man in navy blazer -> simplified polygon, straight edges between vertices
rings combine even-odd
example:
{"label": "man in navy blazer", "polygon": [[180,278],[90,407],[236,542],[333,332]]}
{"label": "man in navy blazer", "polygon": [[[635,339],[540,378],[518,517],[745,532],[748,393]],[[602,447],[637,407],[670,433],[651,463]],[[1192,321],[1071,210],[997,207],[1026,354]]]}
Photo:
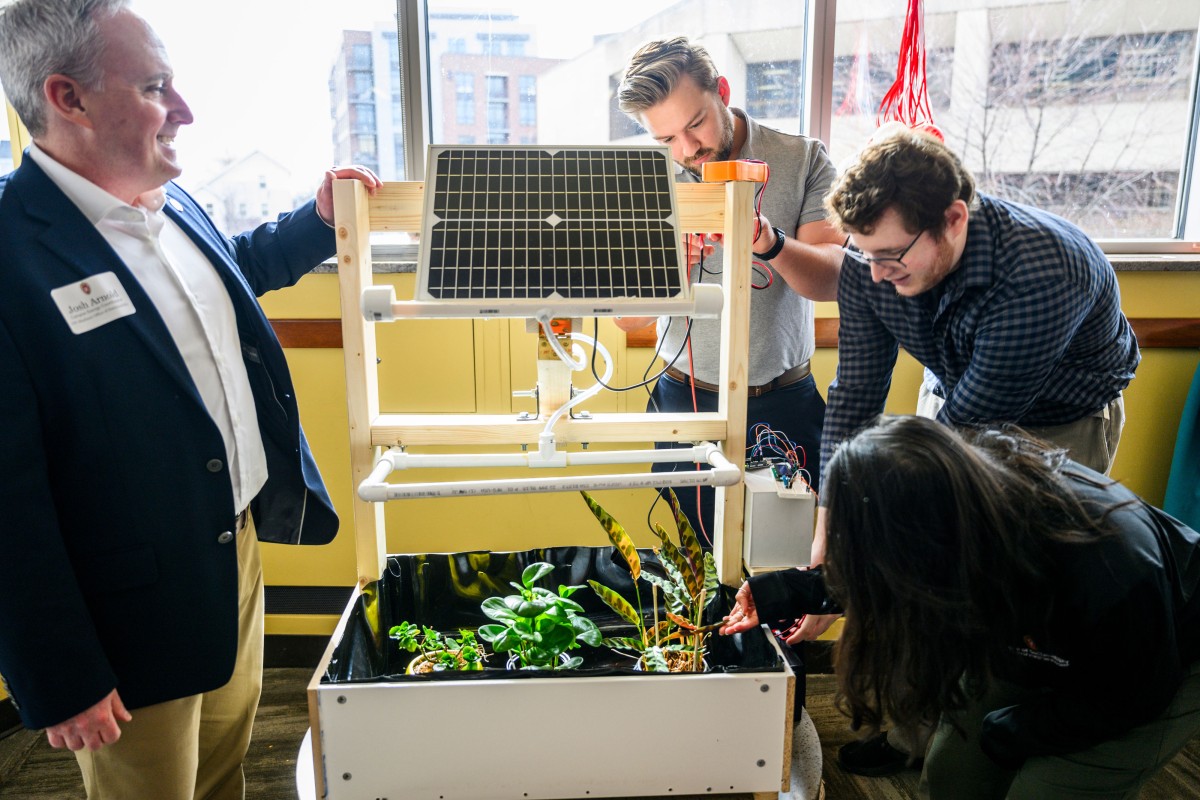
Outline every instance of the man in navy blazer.
{"label": "man in navy blazer", "polygon": [[261,686],[262,579],[255,538],[289,544],[327,544],[339,524],[299,422],[295,394],[282,350],[255,296],[293,283],[336,251],[332,217],[332,179],[357,177],[374,193],[379,179],[362,167],[328,171],[313,201],[271,223],[230,239],[222,235],[192,198],[176,185],[175,133],[193,117],[174,87],[163,45],[124,0],[19,0],[0,11],[0,81],[34,139],[19,169],[0,180],[0,639],[0,671],[26,726],[47,729],[50,744],[77,751],[89,797],[242,797],[241,767]]}

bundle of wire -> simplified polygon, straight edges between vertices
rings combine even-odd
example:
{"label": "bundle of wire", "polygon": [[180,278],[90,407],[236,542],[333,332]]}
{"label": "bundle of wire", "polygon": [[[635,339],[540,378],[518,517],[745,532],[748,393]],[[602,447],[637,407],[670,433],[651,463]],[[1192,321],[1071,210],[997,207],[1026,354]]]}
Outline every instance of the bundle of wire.
{"label": "bundle of wire", "polygon": [[797,479],[811,489],[810,473],[805,469],[806,457],[804,449],[793,442],[784,432],[775,430],[765,423],[757,423],[752,428],[753,443],[747,446],[748,460],[757,460],[770,462],[773,476],[786,488],[790,488]]}

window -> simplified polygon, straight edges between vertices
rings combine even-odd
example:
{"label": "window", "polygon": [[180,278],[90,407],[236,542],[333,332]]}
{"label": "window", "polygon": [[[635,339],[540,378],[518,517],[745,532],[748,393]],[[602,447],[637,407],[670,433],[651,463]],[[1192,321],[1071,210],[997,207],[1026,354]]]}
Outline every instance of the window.
{"label": "window", "polygon": [[536,78],[532,76],[519,76],[519,117],[520,125],[528,127],[536,126],[537,121],[537,105]]}
{"label": "window", "polygon": [[[899,53],[895,50],[873,54],[869,49],[861,49],[852,54],[834,56],[833,107],[835,116],[866,114],[874,117],[882,100],[895,81]],[[953,72],[953,48],[936,48],[927,50],[927,91],[931,108],[935,113],[946,110],[950,104],[950,85]]]}
{"label": "window", "polygon": [[361,102],[368,103],[373,102],[373,93],[374,85],[372,72],[355,72],[351,73],[351,102]]}
{"label": "window", "polygon": [[[1200,195],[1191,199],[1196,113],[1190,87],[1195,77],[1200,0],[1093,0],[1068,3],[1056,0],[964,0],[925,5],[928,90],[935,120],[989,193],[1012,193],[1065,214],[1098,238],[1200,239]],[[433,142],[650,143],[644,131],[615,107],[615,90],[629,53],[653,36],[684,33],[707,46],[731,84],[732,103],[788,132],[813,131],[828,140],[835,163],[841,163],[874,130],[877,104],[894,77],[905,3],[884,7],[871,0],[838,0],[830,32],[815,31],[817,41],[832,41],[833,54],[814,53],[816,72],[806,75],[806,4],[782,0],[610,0],[600,4],[464,3],[459,0],[423,2],[429,79],[421,128]],[[259,151],[282,169],[265,171],[269,188],[288,197],[309,197],[320,173],[333,163],[367,162],[388,180],[402,179],[403,116],[399,114],[396,0],[347,0],[307,7],[302,15],[280,0],[210,0],[200,16],[164,0],[132,0],[161,36],[197,121],[181,131],[178,142],[185,186],[199,190],[231,164]],[[283,76],[251,104],[229,104],[229,87],[244,86],[248,75]],[[275,29],[287,17],[290,30],[275,47],[261,47],[261,31]],[[823,85],[826,57],[832,66],[832,95],[816,98],[811,87]],[[216,215],[229,217],[237,202],[213,192]],[[506,75],[517,83],[501,91],[484,80]],[[211,42],[219,41],[228,57],[214,58]]]}
{"label": "window", "polygon": [[487,122],[489,134],[489,143],[496,144],[504,144],[508,142],[508,134],[510,127],[509,115],[508,82],[507,76],[489,74],[486,78],[488,105],[487,103]]}
{"label": "window", "polygon": [[372,66],[372,51],[369,43],[354,44],[351,49],[350,56],[348,60],[348,68],[354,70],[370,70]]}
{"label": "window", "polygon": [[502,100],[507,102],[508,96],[508,80],[506,76],[489,75],[486,80],[487,84],[487,95],[489,100]]}
{"label": "window", "polygon": [[[1122,0],[1097,0],[1084,4],[1031,0],[1018,6],[999,0],[971,0],[926,9],[925,24],[929,97],[936,123],[973,173],[982,192],[1045,208],[1072,220],[1097,239],[1176,239],[1185,235],[1181,208],[1187,193],[1194,111],[1189,91],[1195,65],[1200,0],[1146,0],[1132,5]],[[894,17],[882,18],[867,0],[845,0],[838,4],[835,34],[833,115],[829,145],[836,164],[850,156],[875,128],[879,100],[894,79],[904,8],[898,6]]]}
{"label": "window", "polygon": [[508,128],[508,104],[504,102],[489,101],[488,106],[488,126],[489,130],[499,130]]}
{"label": "window", "polygon": [[[733,86],[733,104],[744,109],[752,102],[750,64],[801,64],[804,60],[804,4],[785,0],[759,0],[753,3],[727,0],[615,0],[599,4],[564,4],[556,9],[517,1],[490,3],[486,12],[466,13],[456,0],[427,0],[428,55],[430,74],[467,71],[481,77],[515,76],[517,97],[489,82],[486,135],[489,140],[532,141],[550,144],[651,143],[639,126],[615,107],[615,85],[631,52],[657,35],[688,34],[707,46]],[[454,142],[460,131],[442,81],[434,80],[430,86],[429,108],[432,142]],[[786,130],[799,133],[804,114],[801,78],[792,76],[790,93],[775,105],[782,113],[771,121]],[[458,36],[478,43],[478,53],[454,52],[444,43]]]}
{"label": "window", "polygon": [[997,105],[1017,106],[1044,101],[1059,104],[1085,104],[1109,101],[1185,99],[1190,72],[1190,59],[1195,46],[1195,30],[1181,30],[1166,32],[1125,34],[1075,39],[1003,42],[993,47],[989,85],[991,102]]}
{"label": "window", "polygon": [[461,125],[473,125],[475,120],[474,95],[474,76],[469,73],[454,73],[456,107],[456,122]]}
{"label": "window", "polygon": [[798,59],[777,62],[747,64],[747,112],[755,118],[798,117],[801,104],[801,63]]}
{"label": "window", "polygon": [[358,104],[351,111],[353,121],[351,129],[358,133],[371,134],[377,130],[375,108],[375,104]]}
{"label": "window", "polygon": [[646,132],[638,122],[620,110],[617,103],[617,95],[621,77],[620,72],[609,75],[608,109],[609,113],[609,140],[618,141],[629,138],[642,136]]}

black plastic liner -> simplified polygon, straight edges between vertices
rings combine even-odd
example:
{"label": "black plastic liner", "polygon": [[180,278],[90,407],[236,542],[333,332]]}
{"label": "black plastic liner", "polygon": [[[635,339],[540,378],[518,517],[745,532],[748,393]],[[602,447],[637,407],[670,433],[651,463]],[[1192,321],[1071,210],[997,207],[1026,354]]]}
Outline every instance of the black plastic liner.
{"label": "black plastic liner", "polygon": [[[384,577],[367,585],[351,611],[341,640],[337,644],[322,682],[327,684],[513,678],[566,678],[613,674],[640,675],[629,652],[585,645],[568,653],[583,658],[582,666],[574,670],[510,670],[505,667],[508,654],[489,652],[484,671],[445,671],[406,676],[405,669],[415,655],[401,650],[387,634],[391,627],[403,621],[427,626],[451,635],[463,628],[473,630],[492,621],[479,608],[485,598],[515,593],[509,582],[519,583],[524,568],[536,562],[548,562],[556,568],[538,583],[555,592],[559,585],[584,585],[571,596],[607,636],[631,635],[633,628],[616,616],[585,583],[589,578],[614,589],[636,606],[636,593],[624,559],[611,547],[557,547],[515,552],[476,551],[450,554],[389,555]],[[784,663],[762,627],[742,634],[722,636],[714,632],[707,637],[705,660],[708,672],[782,672]],[[732,606],[734,591],[722,585],[719,598],[705,609],[705,625],[719,621]],[[643,571],[663,575],[661,564],[652,550],[639,550]],[[652,595],[648,582],[639,580],[642,608],[651,619]],[[660,595],[659,619],[665,619]],[[683,678],[694,673],[667,673]]]}

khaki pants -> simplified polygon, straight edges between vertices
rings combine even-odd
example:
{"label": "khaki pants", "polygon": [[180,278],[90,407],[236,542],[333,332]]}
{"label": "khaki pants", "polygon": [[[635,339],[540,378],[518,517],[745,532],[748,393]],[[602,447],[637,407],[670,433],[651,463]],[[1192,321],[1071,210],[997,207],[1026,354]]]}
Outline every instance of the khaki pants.
{"label": "khaki pants", "polygon": [[978,746],[978,731],[987,712],[1021,702],[1032,691],[1006,684],[995,685],[965,712],[960,720],[967,734],[966,740],[949,723],[940,725],[928,751],[918,791],[919,797],[937,800],[1114,800],[1135,800],[1143,786],[1200,730],[1200,662],[1192,664],[1189,673],[1166,710],[1155,719],[1135,728],[1120,737],[1071,754],[1030,758],[1018,771],[1005,770],[994,764]]}
{"label": "khaki pants", "polygon": [[86,749],[75,752],[89,800],[242,800],[246,788],[241,764],[247,751],[262,686],[264,619],[262,570],[256,533],[247,513],[247,523],[236,533],[239,570],[239,632],[238,653],[231,681],[219,689],[131,711],[132,721],[121,724],[121,738],[115,743],[93,752]]}
{"label": "khaki pants", "polygon": [[[1067,450],[1071,459],[1103,474],[1108,474],[1115,456],[1125,421],[1123,395],[1119,395],[1102,409],[1087,417],[1065,425],[1025,428],[1029,433]],[[934,395],[922,383],[917,404],[917,415],[935,419],[945,400]]]}
{"label": "khaki pants", "polygon": [[[1031,434],[1067,450],[1071,459],[1103,474],[1108,474],[1113,463],[1125,421],[1123,395],[1119,394],[1108,406],[1087,417],[1064,425],[1025,429]],[[910,734],[894,727],[888,730],[887,741],[894,748],[905,753],[923,755],[934,731],[933,726],[921,726]],[[934,419],[944,404],[944,399],[932,394],[922,382],[917,403],[917,416]]]}

